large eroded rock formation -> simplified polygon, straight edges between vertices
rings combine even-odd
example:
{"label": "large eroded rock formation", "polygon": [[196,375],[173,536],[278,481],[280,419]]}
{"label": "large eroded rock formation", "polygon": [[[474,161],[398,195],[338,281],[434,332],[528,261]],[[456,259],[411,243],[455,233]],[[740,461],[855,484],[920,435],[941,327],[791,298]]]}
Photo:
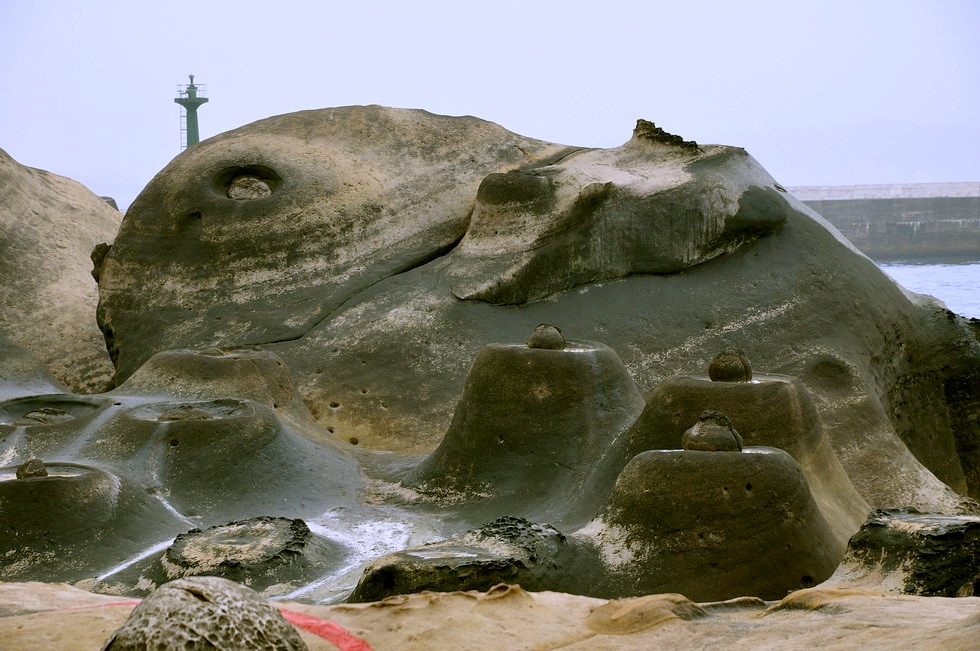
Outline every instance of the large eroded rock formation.
{"label": "large eroded rock formation", "polygon": [[[487,580],[517,578],[539,587],[613,596],[668,589],[718,600],[749,591],[768,598],[826,579],[871,508],[913,507],[929,512],[969,512],[978,484],[980,346],[968,323],[927,298],[910,296],[767,174],[743,149],[683,141],[641,120],[626,145],[606,150],[567,147],[522,137],[482,120],[371,106],[302,112],[262,120],[189,148],[155,177],[130,208],[111,248],[95,257],[100,296],[97,316],[115,366],[115,389],[98,396],[70,395],[21,347],[0,364],[6,400],[0,404],[0,500],[15,500],[19,517],[3,543],[0,578],[61,578],[119,593],[134,593],[166,578],[173,537],[196,529],[218,539],[256,516],[306,520],[311,580],[271,576],[270,588],[321,601],[342,599],[371,560],[358,593],[364,598],[424,587],[488,587]],[[248,550],[277,548],[262,526],[251,526],[221,558],[251,558]],[[78,520],[103,534],[98,555],[72,543]],[[43,555],[23,541],[49,533]]]}
{"label": "large eroded rock formation", "polygon": [[74,391],[88,393],[106,389],[112,376],[112,368],[93,315],[97,299],[97,288],[91,274],[90,254],[98,244],[111,241],[120,225],[120,213],[78,182],[49,172],[21,165],[0,149],[0,277],[4,280],[0,297],[0,334],[35,354],[60,381]]}
{"label": "large eroded rock formation", "polygon": [[185,152],[155,178],[132,206],[101,269],[99,318],[123,381],[154,353],[175,347],[261,344],[287,361],[317,421],[341,438],[371,448],[422,452],[434,449],[447,429],[470,362],[487,342],[523,342],[536,323],[547,322],[616,350],[644,394],[671,375],[703,372],[705,360],[722,348],[739,347],[765,372],[798,376],[811,392],[824,429],[862,496],[875,506],[917,503],[927,510],[952,506],[938,483],[878,481],[870,469],[890,459],[918,457],[937,477],[964,492],[977,464],[977,396],[947,389],[977,371],[978,343],[955,315],[908,295],[779,185],[742,149],[685,142],[642,120],[628,143],[609,150],[575,149],[528,140],[481,120],[375,107],[348,107],[278,116],[231,131]]}

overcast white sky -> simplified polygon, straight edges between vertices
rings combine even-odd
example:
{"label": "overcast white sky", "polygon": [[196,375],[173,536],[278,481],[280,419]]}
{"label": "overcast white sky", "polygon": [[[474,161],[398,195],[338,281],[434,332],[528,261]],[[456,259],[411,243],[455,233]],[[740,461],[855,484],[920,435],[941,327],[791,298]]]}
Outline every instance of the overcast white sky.
{"label": "overcast white sky", "polygon": [[202,139],[264,117],[304,109],[372,103],[486,118],[523,135],[571,145],[608,148],[625,142],[640,116],[688,139],[744,146],[784,185],[980,181],[980,3],[973,0],[681,1],[672,2],[605,0],[440,2],[187,0],[117,1],[0,0],[0,147],[20,162],[79,180],[98,194],[114,196],[124,209],[148,181],[179,152],[179,107],[172,100],[189,73],[206,86],[210,102],[199,111]]}

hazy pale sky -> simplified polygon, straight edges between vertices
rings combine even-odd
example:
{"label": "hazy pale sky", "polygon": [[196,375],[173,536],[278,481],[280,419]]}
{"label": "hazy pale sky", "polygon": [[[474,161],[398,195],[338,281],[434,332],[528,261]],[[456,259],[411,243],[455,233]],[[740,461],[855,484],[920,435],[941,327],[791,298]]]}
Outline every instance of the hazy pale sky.
{"label": "hazy pale sky", "polygon": [[306,109],[357,104],[378,104],[485,118],[520,134],[570,145],[606,148],[624,143],[641,116],[686,139],[743,146],[784,185],[852,184],[980,180],[980,3],[973,0],[680,1],[672,2],[605,0],[443,2],[186,0],[156,2],[116,1],[0,0],[0,147],[20,162],[79,180],[96,193],[115,197],[123,209],[180,150],[179,107],[172,101],[189,73],[206,86],[209,102],[199,110],[201,139],[271,115]]}

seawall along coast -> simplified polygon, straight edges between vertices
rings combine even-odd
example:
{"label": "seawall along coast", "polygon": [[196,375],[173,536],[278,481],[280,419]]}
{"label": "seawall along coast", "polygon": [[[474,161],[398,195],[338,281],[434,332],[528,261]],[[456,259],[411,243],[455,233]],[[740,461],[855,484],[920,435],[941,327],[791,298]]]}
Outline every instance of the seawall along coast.
{"label": "seawall along coast", "polygon": [[789,191],[830,222],[864,253],[876,260],[921,259],[980,259],[980,182],[962,183],[826,186],[790,187]]}

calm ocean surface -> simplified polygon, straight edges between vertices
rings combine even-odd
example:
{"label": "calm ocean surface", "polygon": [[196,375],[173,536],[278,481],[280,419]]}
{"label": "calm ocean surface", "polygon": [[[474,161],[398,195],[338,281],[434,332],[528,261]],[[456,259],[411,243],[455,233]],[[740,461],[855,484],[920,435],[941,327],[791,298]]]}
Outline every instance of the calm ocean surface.
{"label": "calm ocean surface", "polygon": [[903,262],[877,264],[881,269],[908,290],[933,296],[944,302],[949,310],[966,317],[980,318],[980,261],[944,264]]}

